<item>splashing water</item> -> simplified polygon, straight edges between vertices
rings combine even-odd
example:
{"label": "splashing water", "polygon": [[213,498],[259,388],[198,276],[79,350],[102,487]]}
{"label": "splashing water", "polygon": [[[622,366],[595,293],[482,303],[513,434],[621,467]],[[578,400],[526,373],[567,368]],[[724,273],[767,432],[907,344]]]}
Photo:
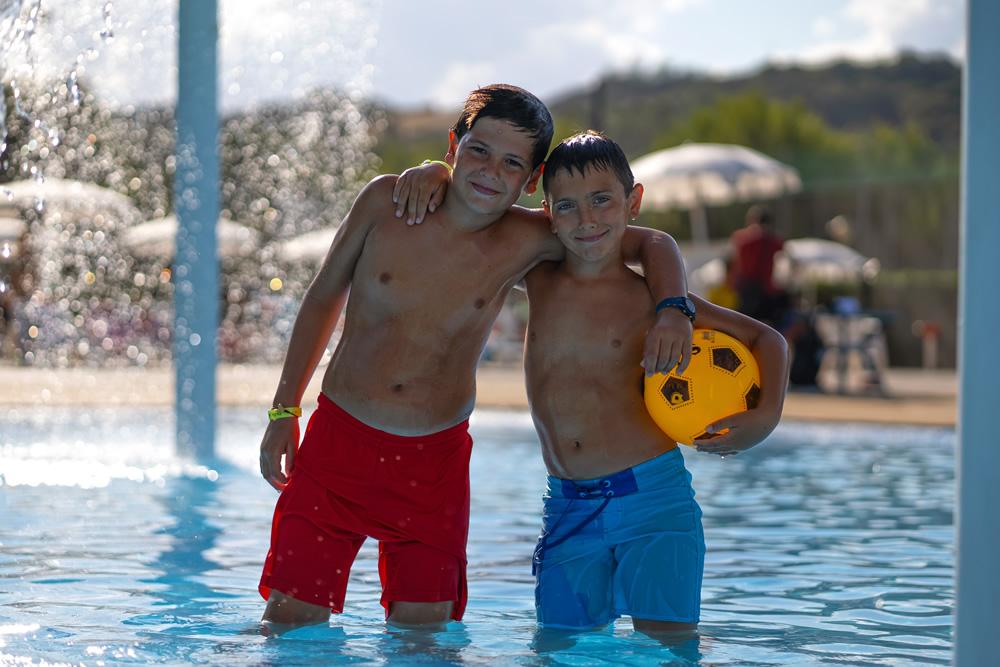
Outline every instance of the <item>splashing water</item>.
{"label": "splashing water", "polygon": [[[26,0],[6,5],[0,17],[1,69],[10,104],[0,100],[3,173],[20,180],[0,186],[0,207],[28,223],[12,261],[25,263],[24,279],[8,285],[16,297],[17,348],[24,363],[54,366],[152,363],[170,358],[174,280],[169,234],[151,240],[143,220],[163,220],[172,214],[174,158],[173,111],[170,99],[138,104],[116,98],[114,91],[143,89],[171,67],[176,46],[175,1],[157,0],[139,5]],[[257,0],[247,3],[222,2],[220,89],[223,110],[242,98],[256,101],[221,119],[222,218],[235,224],[236,240],[222,245],[223,295],[219,344],[223,360],[277,361],[290,332],[298,301],[315,267],[283,258],[279,244],[309,231],[338,225],[361,183],[373,174],[372,129],[379,117],[364,100],[372,70],[364,59],[374,44],[374,8],[359,8],[347,0],[280,10]],[[250,42],[248,34],[260,48],[232,55],[233,44]],[[323,77],[333,69],[342,73],[336,86]],[[135,71],[143,78],[129,86],[123,83]]]}

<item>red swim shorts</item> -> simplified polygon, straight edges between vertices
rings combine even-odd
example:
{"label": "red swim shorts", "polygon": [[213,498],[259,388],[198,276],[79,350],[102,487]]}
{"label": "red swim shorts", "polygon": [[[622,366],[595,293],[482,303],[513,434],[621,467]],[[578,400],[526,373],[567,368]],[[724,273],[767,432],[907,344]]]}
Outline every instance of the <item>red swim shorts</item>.
{"label": "red swim shorts", "polygon": [[365,538],[379,539],[379,571],[383,590],[381,602],[388,616],[391,601],[424,602],[455,601],[452,618],[460,621],[466,604],[466,548],[469,518],[469,462],[472,444],[467,421],[434,434],[422,436],[400,436],[380,431],[359,421],[321,394],[318,407],[309,421],[290,479],[277,501],[272,524],[271,541],[258,591],[266,600],[272,588],[301,601],[330,607],[333,612],[342,612],[350,568]]}

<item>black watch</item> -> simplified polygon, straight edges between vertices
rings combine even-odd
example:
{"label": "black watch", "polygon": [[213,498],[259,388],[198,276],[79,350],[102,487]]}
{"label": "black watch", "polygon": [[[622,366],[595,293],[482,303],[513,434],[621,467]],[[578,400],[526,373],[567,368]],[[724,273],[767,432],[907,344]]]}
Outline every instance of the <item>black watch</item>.
{"label": "black watch", "polygon": [[664,299],[657,304],[654,312],[658,314],[666,308],[676,308],[682,312],[693,324],[696,316],[696,310],[694,302],[688,296],[681,296],[677,297],[669,297]]}

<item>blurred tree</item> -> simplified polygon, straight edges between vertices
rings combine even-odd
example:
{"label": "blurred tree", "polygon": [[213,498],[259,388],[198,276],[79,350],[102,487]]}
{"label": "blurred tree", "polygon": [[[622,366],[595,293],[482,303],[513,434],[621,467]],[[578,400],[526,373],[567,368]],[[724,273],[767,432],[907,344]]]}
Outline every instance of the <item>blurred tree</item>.
{"label": "blurred tree", "polygon": [[720,97],[713,105],[697,109],[687,118],[669,128],[655,139],[652,150],[671,147],[688,141],[737,144],[750,147],[795,166],[806,184],[815,179],[842,174],[849,169],[853,159],[853,141],[849,135],[832,130],[820,117],[810,111],[800,102],[783,102],[769,99],[759,92]]}
{"label": "blurred tree", "polygon": [[713,105],[700,108],[659,135],[654,142],[653,149],[669,147],[689,141],[738,144],[748,146],[792,165],[798,169],[806,187],[851,182],[901,181],[948,175],[948,165],[954,160],[945,150],[934,144],[914,121],[898,128],[881,123],[862,131],[851,132],[834,129],[798,101],[790,102],[768,99],[760,91],[720,97]]}

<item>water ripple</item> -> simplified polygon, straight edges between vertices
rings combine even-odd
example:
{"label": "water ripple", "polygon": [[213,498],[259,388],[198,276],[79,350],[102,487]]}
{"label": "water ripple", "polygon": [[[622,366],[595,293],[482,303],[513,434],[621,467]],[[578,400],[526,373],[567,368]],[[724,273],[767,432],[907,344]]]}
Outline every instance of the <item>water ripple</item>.
{"label": "water ripple", "polygon": [[562,665],[637,664],[798,665],[830,662],[905,665],[946,664],[950,658],[954,547],[952,531],[954,432],[940,429],[783,424],[763,446],[723,461],[684,450],[703,511],[708,550],[703,590],[702,639],[671,651],[620,622],[604,631],[569,637],[536,630],[529,559],[538,532],[544,474],[529,416],[523,413],[481,412],[474,415],[473,495],[469,550],[470,605],[465,621],[433,634],[387,631],[383,623],[375,546],[369,542],[362,548],[349,582],[347,611],[328,626],[302,629],[278,639],[266,639],[255,632],[262,604],[255,591],[276,495],[255,472],[261,420],[249,411],[227,410],[220,417],[219,460],[199,467],[176,459],[170,447],[172,425],[167,412],[152,409],[85,417],[68,410],[10,416],[0,443],[0,662],[267,664],[384,663]]}

